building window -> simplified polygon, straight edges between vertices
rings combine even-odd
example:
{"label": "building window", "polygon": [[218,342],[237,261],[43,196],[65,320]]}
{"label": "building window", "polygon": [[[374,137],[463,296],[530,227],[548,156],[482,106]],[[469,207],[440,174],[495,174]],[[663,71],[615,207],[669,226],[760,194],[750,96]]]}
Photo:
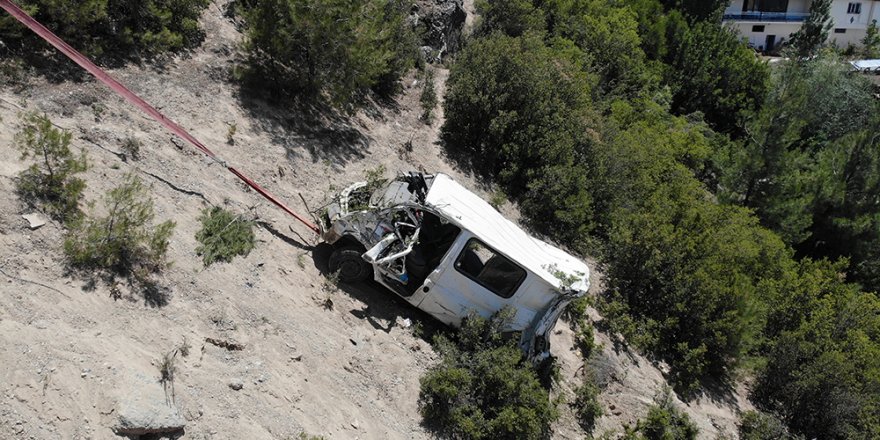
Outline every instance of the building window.
{"label": "building window", "polygon": [[835,34],[844,34],[846,33],[846,29],[844,28],[835,28],[834,31]]}
{"label": "building window", "polygon": [[855,3],[849,3],[848,6],[847,13],[850,14],[860,14],[861,12],[861,3],[857,2]]}
{"label": "building window", "polygon": [[460,272],[500,297],[509,299],[515,293],[526,276],[525,270],[518,266],[510,260],[489,248],[484,244],[475,239],[470,239],[466,246],[457,259],[454,266]]}
{"label": "building window", "polygon": [[764,32],[765,30],[765,26],[763,25],[753,25],[752,28],[752,32]]}

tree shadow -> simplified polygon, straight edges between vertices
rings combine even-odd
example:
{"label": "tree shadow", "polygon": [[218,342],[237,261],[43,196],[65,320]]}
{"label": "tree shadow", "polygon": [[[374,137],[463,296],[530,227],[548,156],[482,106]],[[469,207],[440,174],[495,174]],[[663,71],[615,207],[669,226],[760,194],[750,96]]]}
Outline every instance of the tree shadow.
{"label": "tree shadow", "polygon": [[[154,308],[160,308],[169,305],[171,296],[171,289],[150,278],[138,277],[128,271],[113,271],[90,267],[79,268],[68,265],[65,270],[64,276],[77,278],[83,281],[82,290],[86,292],[93,292],[97,290],[99,283],[108,286],[110,291],[110,296],[113,300],[126,299],[132,302],[136,302],[142,299],[145,305]],[[120,281],[124,282],[128,294],[124,294]]]}
{"label": "tree shadow", "polygon": [[[414,335],[431,344],[434,335],[449,328],[426,313],[407,302],[396,294],[373,280],[357,284],[339,283],[339,289],[354,299],[367,305],[363,309],[349,311],[353,316],[366,321],[377,330],[389,333],[396,325],[399,319],[409,319],[411,323],[410,327]],[[312,255],[315,267],[325,277],[330,276],[328,261],[333,249],[330,245],[323,243],[316,246],[313,250]]]}
{"label": "tree shadow", "polygon": [[[242,108],[248,113],[256,129],[267,134],[274,143],[284,146],[288,159],[292,161],[303,158],[303,153],[308,151],[314,163],[327,162],[338,165],[344,165],[354,160],[363,159],[373,140],[364,134],[361,129],[353,124],[350,115],[323,102],[316,98],[302,97],[281,97],[270,96],[264,91],[257,90],[252,86],[240,85],[237,95]],[[371,116],[379,113],[376,103],[362,108]]]}
{"label": "tree shadow", "polygon": [[[66,56],[42,40],[34,38],[21,48],[0,50],[0,64],[3,64],[3,79],[11,81],[12,85],[22,85],[31,77],[41,77],[52,85],[67,82],[82,83],[94,80],[93,76]],[[138,66],[159,74],[167,73],[176,59],[191,57],[194,52],[203,42],[204,37],[192,47],[161,54],[142,54],[134,52],[112,51],[98,57],[85,53],[84,56],[103,69],[116,69],[128,66]]]}

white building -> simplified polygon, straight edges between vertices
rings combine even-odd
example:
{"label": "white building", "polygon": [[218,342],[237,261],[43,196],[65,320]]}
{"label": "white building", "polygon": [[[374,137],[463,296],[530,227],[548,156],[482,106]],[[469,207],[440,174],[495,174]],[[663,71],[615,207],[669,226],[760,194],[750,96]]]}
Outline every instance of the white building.
{"label": "white building", "polygon": [[[736,29],[754,47],[763,51],[771,51],[779,45],[790,40],[791,36],[799,29],[808,16],[811,0],[733,0],[725,11],[723,20],[726,25]],[[874,19],[880,23],[880,0],[855,1],[841,0],[833,0],[831,10],[833,28],[829,35],[829,41],[841,48],[851,45],[858,46],[865,35],[868,26]]]}

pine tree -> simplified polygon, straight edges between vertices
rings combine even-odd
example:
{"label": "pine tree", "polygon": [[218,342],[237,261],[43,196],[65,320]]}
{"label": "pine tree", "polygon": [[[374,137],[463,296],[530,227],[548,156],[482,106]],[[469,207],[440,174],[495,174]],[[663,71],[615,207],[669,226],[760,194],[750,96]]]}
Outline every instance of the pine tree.
{"label": "pine tree", "polygon": [[872,20],[867,29],[866,34],[862,41],[863,49],[863,55],[869,59],[875,59],[880,57],[880,31],[878,31],[877,20]]}
{"label": "pine tree", "polygon": [[792,37],[791,44],[795,51],[797,56],[801,58],[807,58],[815,54],[820,47],[824,44],[833,25],[830,15],[831,0],[814,0],[811,5],[809,15],[803,26]]}

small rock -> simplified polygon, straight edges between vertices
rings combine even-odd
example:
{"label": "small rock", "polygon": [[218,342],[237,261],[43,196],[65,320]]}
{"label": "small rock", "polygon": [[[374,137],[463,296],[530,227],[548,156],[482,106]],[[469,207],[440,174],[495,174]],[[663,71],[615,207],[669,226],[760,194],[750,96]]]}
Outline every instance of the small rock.
{"label": "small rock", "polygon": [[296,361],[298,362],[302,360],[303,356],[302,354],[296,356],[292,356],[291,355],[290,360]]}
{"label": "small rock", "polygon": [[358,430],[360,425],[358,420],[353,420],[350,424],[353,429]]}
{"label": "small rock", "polygon": [[349,340],[353,345],[357,346],[358,344],[358,343],[355,339],[351,338]]}
{"label": "small rock", "polygon": [[229,382],[228,386],[232,389],[237,391],[243,389],[244,384],[242,380],[238,379],[234,379]]}
{"label": "small rock", "polygon": [[31,230],[35,230],[45,225],[47,221],[38,213],[32,213],[21,216],[29,223],[29,227]]}
{"label": "small rock", "polygon": [[615,411],[616,407],[614,404],[610,404],[609,407],[609,409],[613,411],[614,409]]}
{"label": "small rock", "polygon": [[409,328],[412,326],[412,322],[410,318],[404,318],[401,323],[401,327],[405,329]]}

